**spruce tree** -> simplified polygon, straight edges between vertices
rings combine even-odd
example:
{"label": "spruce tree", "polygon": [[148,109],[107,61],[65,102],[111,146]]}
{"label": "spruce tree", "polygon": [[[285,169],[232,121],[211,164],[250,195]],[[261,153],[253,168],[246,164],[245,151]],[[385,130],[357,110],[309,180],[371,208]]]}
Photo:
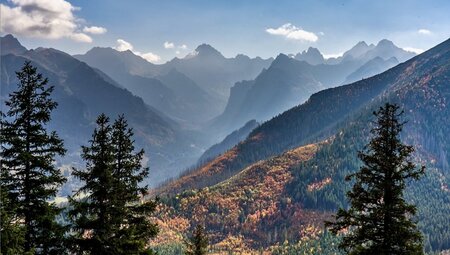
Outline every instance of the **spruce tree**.
{"label": "spruce tree", "polygon": [[116,246],[116,254],[154,254],[151,250],[147,248],[147,244],[150,238],[155,237],[158,232],[157,226],[149,221],[149,215],[155,211],[156,207],[156,201],[148,200],[144,201],[144,197],[148,191],[148,186],[139,186],[142,181],[149,175],[149,167],[142,168],[142,161],[145,153],[143,149],[135,153],[135,150],[132,129],[128,125],[123,115],[114,122],[112,130],[112,138],[114,165],[113,169],[114,187],[114,199],[115,216],[117,232],[113,241]]}
{"label": "spruce tree", "polygon": [[112,248],[108,245],[113,232],[112,225],[108,223],[111,216],[109,204],[113,191],[112,177],[113,157],[111,139],[111,128],[108,117],[103,114],[96,119],[97,128],[95,129],[89,146],[82,146],[82,157],[86,162],[86,169],[74,169],[72,175],[85,183],[74,196],[68,199],[72,207],[69,212],[69,216],[73,222],[72,229],[74,233],[73,237],[71,241],[74,251],[78,254],[113,254]]}
{"label": "spruce tree", "polygon": [[189,240],[186,244],[187,248],[185,252],[186,255],[203,255],[207,254],[208,243],[208,239],[203,226],[199,224],[200,225],[197,225],[192,235]]}
{"label": "spruce tree", "polygon": [[139,187],[139,183],[148,175],[148,168],[141,168],[141,162],[144,155],[144,150],[134,153],[134,143],[132,139],[133,133],[128,127],[125,119],[121,117],[111,126],[108,118],[103,114],[97,118],[97,126],[90,142],[90,146],[84,146],[82,156],[86,163],[86,170],[74,170],[74,175],[85,183],[70,201],[72,208],[69,214],[73,222],[73,230],[75,234],[73,238],[73,250],[79,254],[109,254],[113,255],[128,254],[153,254],[146,246],[149,239],[157,234],[156,225],[150,223],[148,219],[149,214],[154,211],[156,206],[155,202],[141,202],[140,198],[145,194],[147,187]]}
{"label": "spruce tree", "polygon": [[57,254],[62,252],[62,239],[64,232],[64,228],[55,222],[55,218],[60,212],[60,208],[48,201],[56,196],[58,189],[66,180],[54,163],[55,157],[64,155],[65,151],[62,140],[57,136],[56,132],[47,132],[46,127],[51,118],[51,113],[58,105],[50,97],[54,87],[48,85],[48,79],[44,78],[30,62],[26,62],[21,70],[16,73],[19,82],[17,91],[13,92],[5,103],[8,110],[6,114],[2,114],[1,127],[1,168],[2,202],[2,213],[15,220],[7,222],[2,219],[2,224],[16,224],[7,226],[2,226],[2,236],[12,236],[4,231],[9,230],[18,231],[17,235],[23,234],[23,239],[19,236],[14,237],[20,244],[24,253],[49,254]]}
{"label": "spruce tree", "polygon": [[364,150],[358,155],[363,164],[358,172],[347,176],[347,180],[354,180],[355,182],[351,190],[347,194],[350,204],[349,210],[339,209],[336,216],[336,221],[326,223],[334,233],[344,230],[345,234],[339,247],[350,254],[408,255],[415,254],[423,254],[422,237],[411,217],[416,214],[416,207],[406,202],[403,197],[407,179],[419,179],[424,172],[424,167],[417,168],[411,161],[411,155],[414,151],[413,147],[402,143],[399,136],[405,122],[400,121],[403,111],[399,111],[399,106],[387,103],[373,114],[378,118],[371,132],[373,137]]}

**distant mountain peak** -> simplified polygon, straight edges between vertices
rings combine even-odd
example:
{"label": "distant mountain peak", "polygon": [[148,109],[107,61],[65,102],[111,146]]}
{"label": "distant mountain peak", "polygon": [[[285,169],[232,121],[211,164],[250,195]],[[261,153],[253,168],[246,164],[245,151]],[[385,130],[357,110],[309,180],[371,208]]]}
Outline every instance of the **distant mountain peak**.
{"label": "distant mountain peak", "polygon": [[302,53],[297,53],[299,54],[295,55],[295,59],[302,61],[305,61],[310,64],[315,65],[322,64],[326,61],[325,60],[322,54],[318,49],[313,47],[309,47],[308,49],[303,51]]}
{"label": "distant mountain peak", "polygon": [[235,58],[238,59],[249,60],[250,58],[250,57],[244,54],[237,54]]}
{"label": "distant mountain peak", "polygon": [[218,56],[223,57],[223,55],[217,50],[210,45],[204,43],[200,45],[195,49],[196,55],[201,56]]}
{"label": "distant mountain peak", "polygon": [[309,47],[306,51],[306,53],[312,53],[310,52],[316,53],[320,53],[320,52],[317,48],[311,47]]}
{"label": "distant mountain peak", "polygon": [[344,53],[343,56],[345,57],[349,57],[357,58],[363,55],[367,52],[375,47],[374,45],[367,45],[367,43],[365,41],[361,41],[359,42],[349,50]]}
{"label": "distant mountain peak", "polygon": [[12,54],[20,54],[25,52],[28,50],[22,45],[21,45],[17,38],[10,34],[8,34],[0,38],[1,45],[0,47],[1,51],[1,55]]}
{"label": "distant mountain peak", "polygon": [[355,46],[360,47],[366,47],[369,45],[364,41],[360,41],[354,46],[357,47]]}
{"label": "distant mountain peak", "polygon": [[387,39],[383,39],[379,41],[377,45],[378,46],[392,46],[396,47],[395,44],[391,41]]}
{"label": "distant mountain peak", "polygon": [[291,59],[288,55],[281,53],[275,58],[275,59],[272,64],[272,65],[279,64],[287,62],[290,62],[291,60]]}

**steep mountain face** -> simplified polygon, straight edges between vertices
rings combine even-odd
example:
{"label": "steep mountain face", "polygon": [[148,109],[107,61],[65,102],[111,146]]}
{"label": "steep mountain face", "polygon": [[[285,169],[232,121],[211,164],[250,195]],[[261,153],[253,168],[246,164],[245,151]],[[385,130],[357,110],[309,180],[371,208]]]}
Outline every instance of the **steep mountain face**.
{"label": "steep mountain face", "polygon": [[[294,234],[306,228],[322,229],[321,220],[316,223],[298,220],[299,213],[288,209],[297,207],[319,219],[346,204],[345,193],[349,186],[344,180],[344,176],[357,170],[360,164],[356,156],[368,139],[372,111],[387,101],[397,103],[405,110],[405,117],[408,121],[402,134],[405,143],[414,145],[417,151],[413,159],[428,166],[427,175],[421,180],[408,185],[406,197],[418,206],[419,226],[426,236],[425,245],[428,250],[441,250],[450,248],[450,236],[444,227],[449,225],[450,205],[448,185],[450,176],[450,139],[447,135],[450,131],[450,109],[448,105],[450,98],[450,39],[436,47],[406,62],[373,77],[340,87],[324,90],[311,96],[307,102],[289,110],[253,130],[246,140],[199,168],[184,175],[179,179],[154,192],[169,196],[166,205],[175,206],[177,215],[207,223],[216,222],[212,219],[204,219],[202,215],[218,216],[218,221],[225,220],[222,212],[234,212],[234,208],[243,208],[230,215],[230,219],[235,219],[232,215],[240,216],[225,229],[210,228],[211,234],[219,236],[224,233],[242,232],[242,226],[252,226],[254,230],[261,230],[253,223],[262,222],[264,235],[243,237],[269,246],[273,242],[299,240]],[[238,192],[242,198],[251,197],[258,185],[254,183],[237,191],[218,188],[223,186],[249,182],[261,175],[254,173],[246,175],[255,164],[272,185],[283,191],[280,198],[279,191],[273,191],[275,199],[270,195],[265,196],[267,202],[260,205],[254,200],[243,201],[237,205],[233,202],[233,192]],[[279,169],[287,166],[292,174],[284,184],[278,185],[280,179],[271,175],[274,163],[288,151],[324,139],[307,161],[292,164],[285,162],[274,169]],[[198,201],[204,208],[199,211],[184,208],[191,200]],[[286,226],[285,235],[279,235],[280,229],[276,226]],[[172,194],[186,191],[171,201]],[[223,197],[225,201],[218,206],[219,197]],[[245,210],[256,205],[257,211]],[[291,222],[300,222],[300,226],[295,227]],[[261,179],[258,183],[267,183]],[[216,197],[210,201],[209,196]]]}
{"label": "steep mountain face", "polygon": [[[150,166],[153,171],[152,182],[161,181],[167,173],[165,171],[173,170],[171,165],[176,158],[180,162],[186,160],[192,163],[195,157],[201,153],[190,145],[197,143],[187,136],[182,135],[182,131],[175,122],[144,103],[142,99],[133,95],[125,89],[112,84],[105,78],[105,74],[101,74],[86,64],[63,52],[53,49],[38,48],[34,50],[29,50],[19,54],[12,54],[8,52],[1,56],[1,94],[2,102],[7,98],[8,94],[15,90],[18,83],[15,72],[20,69],[25,61],[29,60],[44,76],[49,78],[50,84],[55,86],[54,99],[60,104],[53,114],[50,128],[57,131],[64,140],[69,153],[62,163],[67,162],[80,162],[78,154],[81,145],[85,145],[88,141],[92,132],[94,120],[101,113],[105,113],[113,119],[123,113],[135,131],[137,144],[140,147],[144,147],[150,160]],[[188,150],[191,154],[186,154]]]}
{"label": "steep mountain face", "polygon": [[230,149],[240,142],[246,139],[252,130],[260,124],[256,120],[252,120],[247,122],[244,126],[228,135],[219,143],[212,146],[204,152],[197,162],[201,163],[214,158]]}
{"label": "steep mountain face", "polygon": [[232,94],[235,98],[231,97],[228,105],[224,113],[215,120],[212,125],[212,130],[228,133],[229,130],[233,130],[242,125],[251,119],[255,119],[259,121],[265,121],[286,110],[305,101],[311,94],[324,88],[321,83],[315,80],[309,72],[305,71],[306,62],[301,62],[291,58],[281,53],[273,62],[269,68],[265,70],[252,82],[243,82],[237,85]]}
{"label": "steep mountain face", "polygon": [[0,45],[1,55],[12,54],[20,54],[26,52],[27,50],[24,46],[23,47],[17,39],[11,35],[9,34],[1,38]]}
{"label": "steep mountain face", "polygon": [[220,135],[231,132],[252,118],[261,121],[265,121],[296,105],[303,103],[311,94],[322,89],[348,83],[372,76],[394,66],[398,61],[396,56],[404,60],[412,55],[387,40],[382,40],[376,45],[368,45],[364,42],[360,42],[338,59],[334,59],[333,65],[327,61],[323,61],[323,57],[317,49],[311,48],[304,52],[296,55],[294,59],[280,54],[267,71],[263,71],[255,80],[238,83],[231,90],[229,101],[223,113],[212,121],[211,128]]}

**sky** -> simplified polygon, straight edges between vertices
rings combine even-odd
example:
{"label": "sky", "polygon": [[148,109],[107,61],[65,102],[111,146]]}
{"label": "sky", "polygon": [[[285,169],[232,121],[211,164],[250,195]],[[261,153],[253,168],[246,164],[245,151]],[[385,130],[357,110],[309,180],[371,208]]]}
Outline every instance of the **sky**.
{"label": "sky", "polygon": [[296,0],[289,1],[276,0],[183,0],[126,0],[0,0],[0,31],[1,35],[13,33],[26,48],[51,47],[73,54],[82,54],[95,46],[112,47],[118,50],[130,50],[151,62],[162,63],[176,57],[183,57],[203,43],[210,44],[228,58],[242,53],[252,57],[259,56],[265,58],[274,57],[281,53],[298,53],[310,47],[318,48],[327,57],[338,55],[347,50],[360,41],[375,43],[384,38],[391,40],[400,47],[419,52],[428,49],[450,37],[450,1],[446,0]]}

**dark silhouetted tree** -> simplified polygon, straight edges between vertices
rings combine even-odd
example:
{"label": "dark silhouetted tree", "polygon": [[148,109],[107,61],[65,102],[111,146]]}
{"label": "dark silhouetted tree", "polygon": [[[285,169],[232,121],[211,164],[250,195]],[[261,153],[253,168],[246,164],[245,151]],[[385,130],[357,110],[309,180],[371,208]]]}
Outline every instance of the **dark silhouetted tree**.
{"label": "dark silhouetted tree", "polygon": [[358,172],[347,176],[347,180],[355,180],[352,190],[347,193],[351,205],[348,210],[340,209],[337,213],[335,222],[326,222],[334,233],[346,230],[339,247],[349,254],[371,254],[390,255],[423,254],[422,237],[411,217],[416,214],[416,207],[405,202],[403,195],[407,179],[418,179],[424,172],[424,167],[418,168],[411,161],[411,155],[414,150],[412,146],[405,145],[400,141],[399,135],[404,124],[401,120],[402,113],[398,106],[387,103],[373,114],[378,118],[371,132],[373,137],[364,151],[359,153],[359,157],[364,164]]}
{"label": "dark silhouetted tree", "polygon": [[[64,155],[65,151],[62,140],[57,136],[56,132],[47,132],[46,125],[51,119],[50,115],[57,105],[50,97],[54,87],[48,85],[48,79],[42,77],[30,63],[26,62],[20,71],[16,72],[19,82],[17,91],[13,92],[5,103],[8,110],[7,114],[2,114],[1,127],[1,173],[2,195],[2,203],[5,202],[4,214],[15,221],[9,221],[16,226],[2,226],[2,237],[12,235],[3,232],[12,228],[19,235],[23,232],[23,240],[16,244],[23,244],[23,252],[28,253],[32,251],[37,254],[55,254],[62,253],[62,238],[64,234],[64,228],[55,222],[55,217],[62,211],[55,204],[47,202],[57,195],[58,188],[66,181],[54,163],[55,157]],[[22,240],[20,236],[15,236],[17,241]]]}
{"label": "dark silhouetted tree", "polygon": [[148,168],[142,168],[141,164],[144,154],[144,150],[134,153],[134,143],[132,139],[133,133],[122,116],[111,126],[108,118],[103,114],[97,118],[97,126],[90,142],[90,146],[84,146],[82,156],[86,163],[86,170],[74,170],[74,175],[86,184],[69,200],[73,208],[68,214],[73,222],[74,236],[72,240],[73,250],[80,254],[154,254],[151,250],[146,247],[149,239],[157,235],[157,227],[149,221],[148,216],[155,210],[156,202],[152,201],[141,201],[147,190],[146,186],[140,188],[139,184],[148,174]]}
{"label": "dark silhouetted tree", "polygon": [[149,175],[149,171],[148,167],[142,168],[142,161],[145,153],[142,149],[135,154],[135,150],[132,129],[128,125],[123,115],[114,122],[112,129],[112,135],[113,155],[114,161],[113,168],[114,190],[114,206],[117,223],[116,224],[117,231],[114,240],[113,240],[117,248],[117,254],[154,254],[151,250],[147,248],[147,244],[150,238],[155,237],[158,232],[157,225],[149,222],[149,215],[154,212],[157,204],[156,201],[144,200],[144,196],[148,193],[148,186],[138,186]]}
{"label": "dark silhouetted tree", "polygon": [[203,226],[199,224],[200,225],[197,225],[192,235],[186,244],[187,248],[185,252],[186,255],[202,255],[207,254],[208,243],[208,239]]}

